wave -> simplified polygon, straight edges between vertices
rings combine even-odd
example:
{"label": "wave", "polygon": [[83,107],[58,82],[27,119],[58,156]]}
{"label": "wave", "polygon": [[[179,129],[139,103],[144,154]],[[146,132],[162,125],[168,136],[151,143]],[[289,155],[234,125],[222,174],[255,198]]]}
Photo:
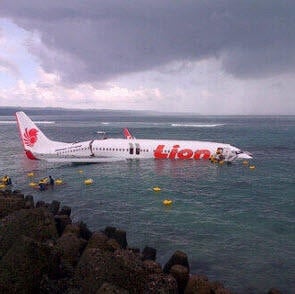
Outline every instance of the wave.
{"label": "wave", "polygon": [[200,123],[196,124],[192,124],[172,123],[171,126],[174,127],[185,127],[202,128],[208,128],[217,127],[225,125],[226,124],[206,124]]}
{"label": "wave", "polygon": [[[34,123],[39,124],[55,124],[55,121],[34,121]],[[0,121],[0,124],[16,124],[16,121]]]}

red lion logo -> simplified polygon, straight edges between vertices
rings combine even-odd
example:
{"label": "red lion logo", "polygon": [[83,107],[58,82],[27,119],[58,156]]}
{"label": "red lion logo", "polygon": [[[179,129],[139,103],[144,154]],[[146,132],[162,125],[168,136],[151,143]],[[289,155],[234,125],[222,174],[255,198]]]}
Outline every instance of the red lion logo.
{"label": "red lion logo", "polygon": [[33,147],[35,143],[36,143],[38,138],[37,137],[38,130],[34,128],[28,130],[28,128],[25,128],[25,131],[23,135],[24,144],[30,147]]}

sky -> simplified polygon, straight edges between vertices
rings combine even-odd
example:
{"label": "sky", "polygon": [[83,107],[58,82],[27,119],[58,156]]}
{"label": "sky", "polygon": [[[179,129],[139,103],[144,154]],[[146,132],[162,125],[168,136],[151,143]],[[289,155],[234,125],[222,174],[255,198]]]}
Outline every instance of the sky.
{"label": "sky", "polygon": [[207,115],[229,115],[242,114],[275,115],[280,114],[295,115],[295,0],[289,0],[138,0],[53,0],[49,1],[31,0],[0,0],[0,106],[37,107],[53,107],[126,110],[140,110],[193,113]]}

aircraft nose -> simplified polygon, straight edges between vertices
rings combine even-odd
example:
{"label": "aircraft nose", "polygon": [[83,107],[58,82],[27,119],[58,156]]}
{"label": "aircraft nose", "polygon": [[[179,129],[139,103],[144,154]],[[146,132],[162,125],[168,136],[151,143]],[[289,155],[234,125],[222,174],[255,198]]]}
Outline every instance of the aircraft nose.
{"label": "aircraft nose", "polygon": [[253,157],[254,156],[250,153],[246,151],[239,151],[241,152],[237,152],[237,157],[240,159],[252,159]]}

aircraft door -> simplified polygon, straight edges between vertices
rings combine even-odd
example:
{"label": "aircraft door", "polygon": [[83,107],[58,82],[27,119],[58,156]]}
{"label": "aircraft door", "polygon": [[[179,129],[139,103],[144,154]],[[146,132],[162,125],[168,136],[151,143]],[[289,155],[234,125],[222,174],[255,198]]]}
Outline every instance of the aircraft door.
{"label": "aircraft door", "polygon": [[135,153],[136,155],[140,155],[140,145],[137,143],[135,143]]}
{"label": "aircraft door", "polygon": [[134,148],[133,143],[129,143],[129,154],[132,155],[134,154]]}

